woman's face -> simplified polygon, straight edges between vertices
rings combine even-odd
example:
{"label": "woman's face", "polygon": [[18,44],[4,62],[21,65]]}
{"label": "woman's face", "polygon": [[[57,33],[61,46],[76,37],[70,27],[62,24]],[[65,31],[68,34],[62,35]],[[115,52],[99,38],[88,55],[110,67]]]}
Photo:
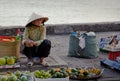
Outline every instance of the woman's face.
{"label": "woman's face", "polygon": [[38,25],[42,24],[43,20],[42,19],[38,19],[32,22],[34,25],[40,26]]}

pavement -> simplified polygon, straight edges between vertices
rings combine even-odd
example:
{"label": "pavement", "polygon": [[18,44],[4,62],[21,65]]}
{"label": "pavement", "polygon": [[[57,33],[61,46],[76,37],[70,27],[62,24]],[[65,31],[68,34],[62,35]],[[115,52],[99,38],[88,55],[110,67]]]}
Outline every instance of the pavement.
{"label": "pavement", "polygon": [[[69,67],[74,68],[79,67],[90,66],[94,66],[99,68],[104,69],[104,71],[102,77],[98,79],[94,80],[85,80],[88,81],[120,81],[120,71],[118,71],[109,67],[101,65],[100,63],[100,59],[101,60],[105,58],[108,58],[108,54],[106,53],[100,52],[98,48],[98,53],[99,57],[94,59],[79,58],[71,57],[66,56],[68,55],[69,41],[69,34],[64,34],[66,35],[47,35],[47,38],[52,41],[52,46],[51,50],[50,55],[47,59],[46,57],[46,62],[47,60],[49,64],[52,64],[48,67],[47,67],[39,65],[35,65],[31,67],[27,67],[26,65],[27,61],[26,57],[22,54],[21,55],[21,60],[20,58],[21,66],[20,68],[17,69],[21,70],[28,70],[33,71],[37,69],[42,69],[47,70],[51,68],[60,67]],[[101,37],[105,37],[117,34],[120,34],[120,32],[116,31],[112,31],[114,32],[96,32],[96,35],[97,43],[100,38]],[[0,70],[1,71],[13,71],[18,70],[16,69],[8,69],[4,70]],[[78,81],[76,80],[71,80],[70,78],[70,81]]]}

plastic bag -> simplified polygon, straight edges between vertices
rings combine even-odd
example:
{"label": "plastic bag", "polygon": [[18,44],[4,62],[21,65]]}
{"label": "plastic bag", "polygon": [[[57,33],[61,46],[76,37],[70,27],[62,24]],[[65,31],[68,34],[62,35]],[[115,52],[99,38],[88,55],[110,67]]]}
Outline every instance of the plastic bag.
{"label": "plastic bag", "polygon": [[85,38],[82,36],[80,36],[79,39],[79,45],[81,48],[82,49],[86,48],[85,47]]}

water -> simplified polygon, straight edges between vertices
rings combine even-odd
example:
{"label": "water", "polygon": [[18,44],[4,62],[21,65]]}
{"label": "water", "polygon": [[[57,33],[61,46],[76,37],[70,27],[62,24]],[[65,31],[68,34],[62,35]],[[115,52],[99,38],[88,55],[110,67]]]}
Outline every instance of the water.
{"label": "water", "polygon": [[26,23],[29,17],[32,13],[33,12],[35,12],[49,17],[49,22],[48,20],[47,24],[56,24],[73,23],[82,23],[99,22],[106,22],[111,21],[109,22],[116,21],[120,21],[120,4],[119,6],[120,0],[0,0],[0,25],[4,26],[15,25],[20,25],[24,26]]}

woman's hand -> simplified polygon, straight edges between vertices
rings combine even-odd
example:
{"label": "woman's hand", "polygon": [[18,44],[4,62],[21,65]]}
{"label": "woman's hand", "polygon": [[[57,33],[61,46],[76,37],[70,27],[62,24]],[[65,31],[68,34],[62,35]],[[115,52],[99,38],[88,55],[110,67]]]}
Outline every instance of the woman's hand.
{"label": "woman's hand", "polygon": [[26,48],[27,47],[34,47],[32,46],[37,45],[37,43],[31,40],[29,40],[25,41]]}

